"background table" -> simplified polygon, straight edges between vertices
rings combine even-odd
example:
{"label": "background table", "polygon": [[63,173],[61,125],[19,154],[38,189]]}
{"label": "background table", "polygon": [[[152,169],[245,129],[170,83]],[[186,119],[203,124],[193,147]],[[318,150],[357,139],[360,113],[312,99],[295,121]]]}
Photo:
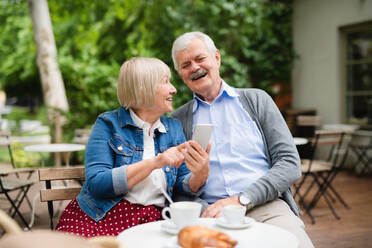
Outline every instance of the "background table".
{"label": "background table", "polygon": [[[27,146],[23,149],[26,151],[35,152],[43,153],[41,152],[58,153],[65,153],[65,157],[64,158],[66,166],[69,166],[69,162],[70,154],[71,152],[83,150],[85,149],[85,145],[79,144],[59,143],[57,144],[47,144],[33,145]],[[56,165],[59,166],[61,165],[61,161],[59,160]],[[44,168],[44,158],[42,161],[42,165]]]}
{"label": "background table", "polygon": [[300,145],[304,145],[308,143],[309,142],[307,138],[299,137],[294,137],[293,139],[296,146]]}
{"label": "background table", "polygon": [[[255,222],[250,226],[244,229],[227,229],[220,227],[215,224],[215,219],[211,218],[200,218],[198,224],[221,231],[229,235],[233,239],[238,241],[236,248],[256,247],[265,248],[298,248],[298,239],[291,233],[278,227],[272,225]],[[136,226],[128,229],[119,234],[117,238],[126,248],[149,247],[154,248],[167,247],[177,235],[171,235],[165,232],[161,228],[161,226],[164,221],[159,221]]]}

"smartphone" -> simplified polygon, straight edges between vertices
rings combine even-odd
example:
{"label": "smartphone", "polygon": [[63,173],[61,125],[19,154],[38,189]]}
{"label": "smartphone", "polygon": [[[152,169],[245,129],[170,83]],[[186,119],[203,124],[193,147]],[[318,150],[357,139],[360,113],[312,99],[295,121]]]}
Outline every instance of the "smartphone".
{"label": "smartphone", "polygon": [[192,137],[192,140],[194,140],[199,143],[200,147],[201,146],[205,151],[207,147],[212,134],[213,126],[212,124],[197,124],[195,127]]}

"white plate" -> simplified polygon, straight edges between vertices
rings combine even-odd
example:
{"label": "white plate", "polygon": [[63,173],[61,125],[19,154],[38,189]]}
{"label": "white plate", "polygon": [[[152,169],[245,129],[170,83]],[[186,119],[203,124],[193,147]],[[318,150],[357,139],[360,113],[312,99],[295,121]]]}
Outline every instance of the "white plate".
{"label": "white plate", "polygon": [[178,239],[176,235],[175,237],[173,237],[166,242],[163,246],[163,248],[182,248],[182,247],[178,245]]}
{"label": "white plate", "polygon": [[165,221],[161,224],[161,228],[163,232],[164,231],[168,233],[173,235],[177,235],[179,231],[178,229],[171,221],[167,220]]}
{"label": "white plate", "polygon": [[224,217],[220,217],[215,220],[216,224],[222,227],[230,229],[241,229],[246,228],[254,222],[256,221],[252,218],[248,217],[244,217],[243,222],[240,224],[232,224],[228,223]]}

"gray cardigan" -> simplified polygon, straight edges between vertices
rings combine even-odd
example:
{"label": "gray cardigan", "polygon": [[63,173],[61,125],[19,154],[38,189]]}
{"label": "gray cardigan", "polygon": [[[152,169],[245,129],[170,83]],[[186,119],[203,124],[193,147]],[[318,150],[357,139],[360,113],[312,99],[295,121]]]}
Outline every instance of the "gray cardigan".
{"label": "gray cardigan", "polygon": [[[263,176],[244,190],[244,194],[251,200],[254,206],[258,206],[267,202],[278,198],[280,194],[282,199],[287,203],[295,214],[298,215],[298,209],[290,190],[290,186],[298,180],[301,176],[301,166],[300,159],[291,134],[280,112],[270,96],[264,91],[257,89],[236,89],[243,107],[249,114],[256,123],[262,135],[266,150],[267,156],[270,166],[270,170]],[[187,140],[191,139],[192,135],[192,131],[193,117],[192,113],[194,100],[192,100],[179,108],[172,113],[171,117],[180,120]]]}

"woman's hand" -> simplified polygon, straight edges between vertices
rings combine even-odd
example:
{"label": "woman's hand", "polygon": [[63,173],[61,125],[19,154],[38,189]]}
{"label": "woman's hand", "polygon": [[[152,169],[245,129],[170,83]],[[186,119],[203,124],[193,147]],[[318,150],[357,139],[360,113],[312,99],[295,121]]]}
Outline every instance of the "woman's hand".
{"label": "woman's hand", "polygon": [[158,161],[158,168],[162,168],[163,166],[168,164],[168,165],[176,167],[180,167],[183,162],[183,161],[185,158],[182,152],[180,152],[184,149],[185,143],[182,144],[175,147],[172,147],[168,149],[164,152],[160,154],[159,153],[157,157]]}
{"label": "woman's hand", "polygon": [[155,157],[137,162],[137,163],[129,165],[126,168],[128,187],[130,190],[137,184],[143,180],[149,175],[150,175],[153,170],[162,168],[164,165],[168,165],[177,167],[180,167],[184,160],[184,156],[181,151],[186,144],[181,144],[181,145],[167,149],[165,152],[159,154]]}

